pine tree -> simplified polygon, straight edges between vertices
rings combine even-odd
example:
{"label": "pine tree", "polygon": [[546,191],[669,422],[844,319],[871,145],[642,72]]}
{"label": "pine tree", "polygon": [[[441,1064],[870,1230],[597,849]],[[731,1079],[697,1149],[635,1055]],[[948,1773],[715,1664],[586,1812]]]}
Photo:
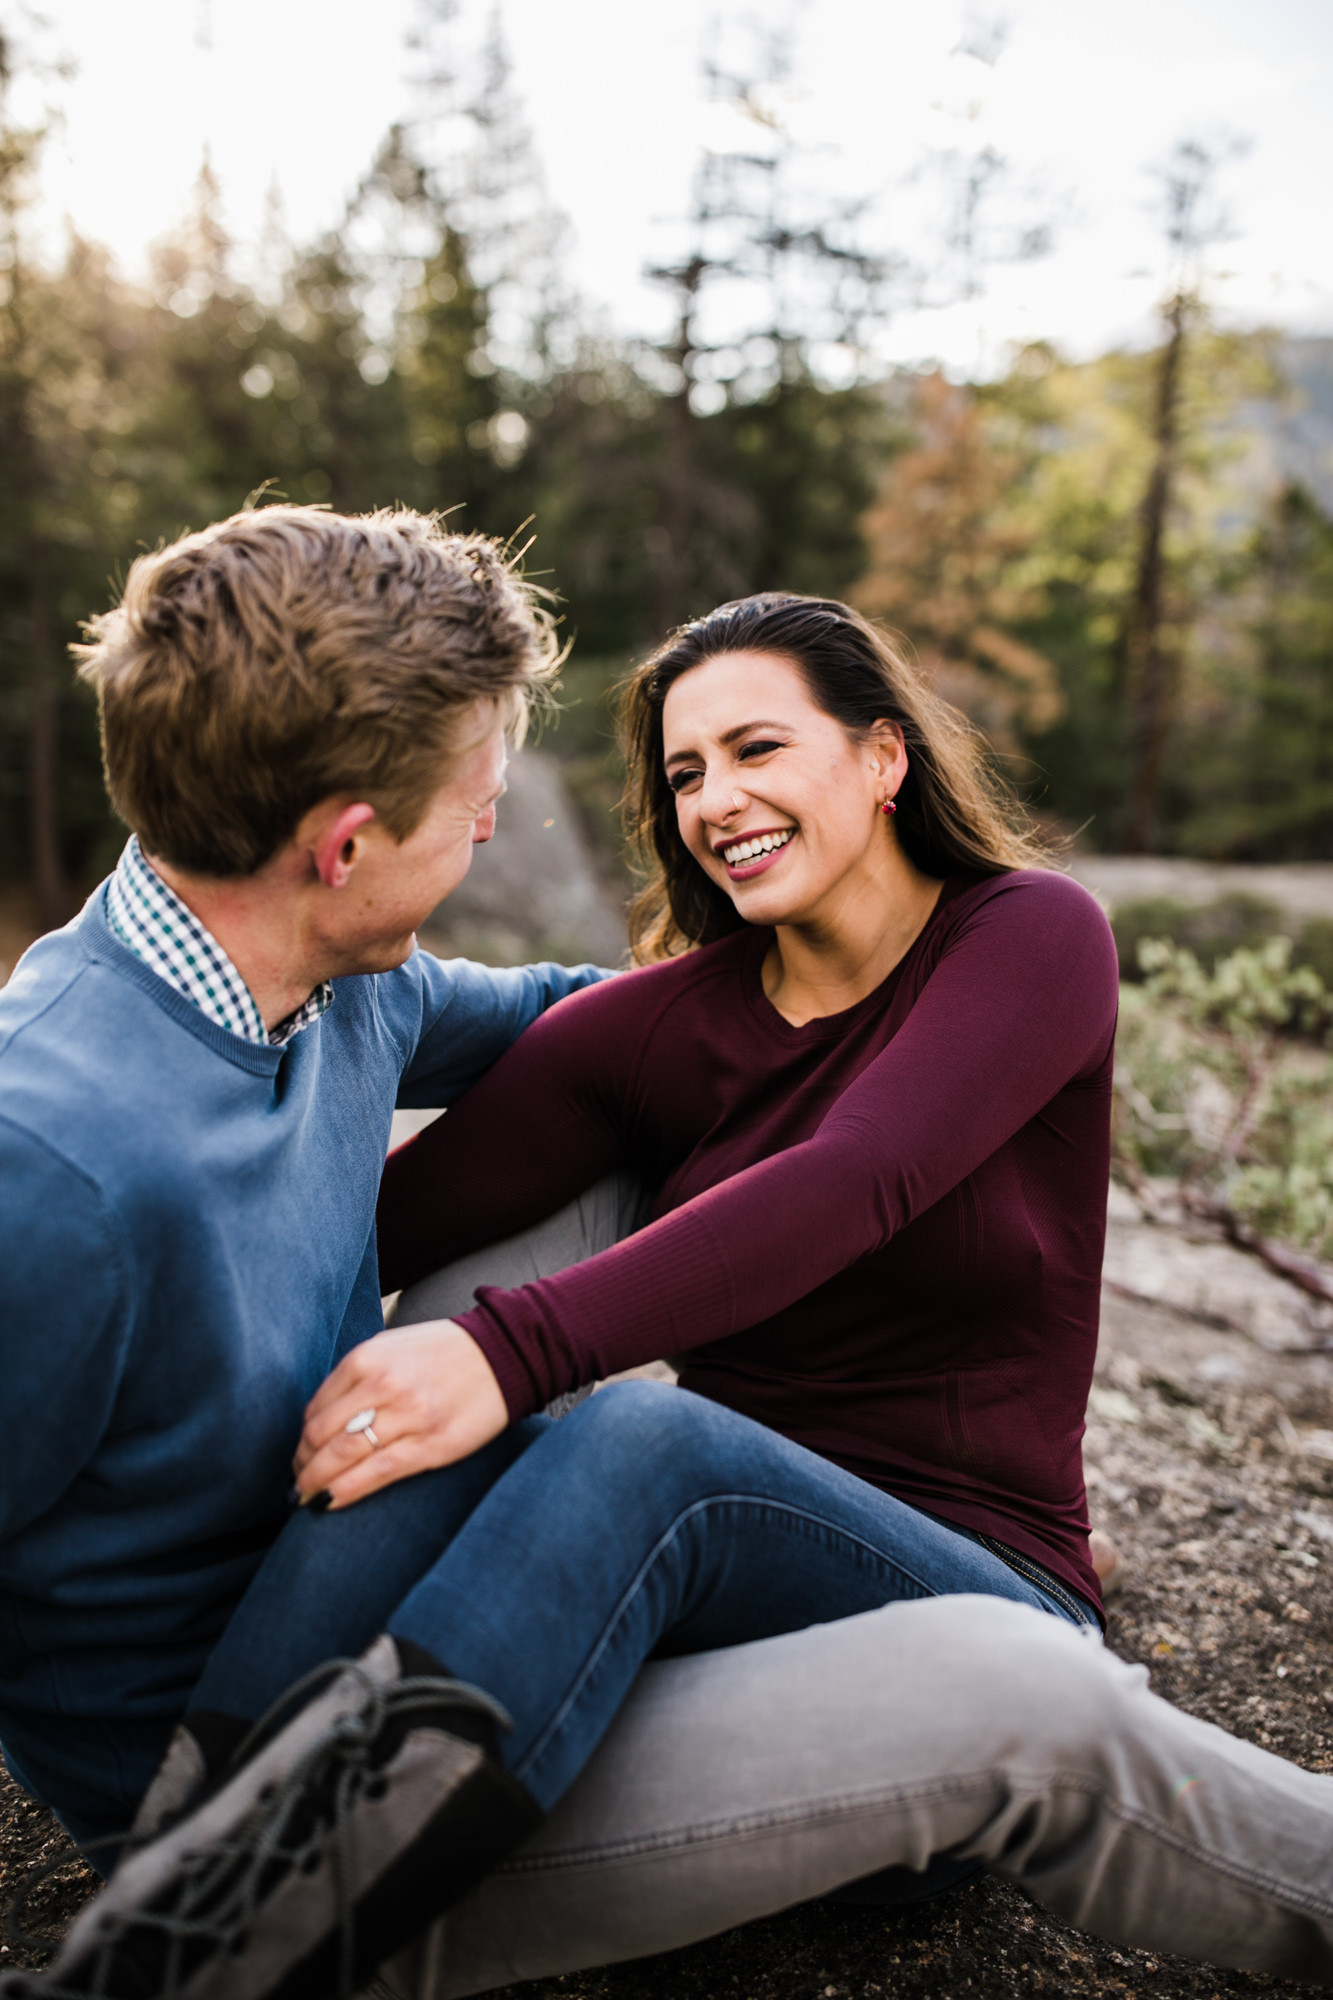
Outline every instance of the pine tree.
{"label": "pine tree", "polygon": [[[649,269],[671,299],[672,330],[655,348],[655,372],[662,385],[658,516],[655,526],[655,622],[659,631],[728,597],[761,587],[804,587],[834,593],[848,586],[864,560],[854,523],[872,488],[866,462],[884,440],[883,405],[859,377],[866,324],[879,308],[888,267],[859,243],[863,203],[830,204],[802,188],[800,149],[782,122],[775,100],[793,65],[790,31],[750,25],[748,46],[729,64],[714,53],[703,66],[710,99],[733,120],[735,138],[728,150],[706,148],[697,166],[681,254]],[[838,395],[826,392],[813,363],[819,351],[837,352],[856,382]]]}
{"label": "pine tree", "polygon": [[1182,461],[1186,446],[1186,377],[1194,343],[1203,325],[1202,260],[1207,247],[1228,232],[1213,195],[1220,157],[1195,139],[1179,143],[1162,175],[1165,232],[1174,267],[1170,292],[1162,310],[1163,340],[1154,362],[1151,430],[1153,449],[1149,475],[1139,510],[1139,545],[1133,591],[1126,606],[1118,654],[1119,676],[1129,726],[1130,778],[1120,841],[1125,852],[1153,852],[1162,841],[1161,802],[1168,746],[1180,701],[1185,660],[1186,633],[1194,607],[1179,575],[1172,580],[1167,543],[1179,497]]}
{"label": "pine tree", "polygon": [[1189,738],[1190,808],[1181,828],[1182,842],[1194,853],[1254,861],[1333,860],[1333,520],[1304,488],[1289,485],[1275,497],[1234,579],[1248,646],[1217,680],[1214,700],[1198,720]]}

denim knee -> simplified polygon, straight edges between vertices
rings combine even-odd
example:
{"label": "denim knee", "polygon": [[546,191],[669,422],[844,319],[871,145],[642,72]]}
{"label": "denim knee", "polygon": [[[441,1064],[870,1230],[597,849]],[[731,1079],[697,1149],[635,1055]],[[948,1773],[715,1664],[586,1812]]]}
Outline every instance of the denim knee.
{"label": "denim knee", "polygon": [[563,1418],[558,1428],[562,1444],[596,1464],[600,1483],[625,1483],[630,1490],[648,1490],[684,1501],[727,1489],[744,1475],[747,1443],[756,1451],[778,1444],[775,1437],[731,1410],[662,1382],[635,1381],[608,1385]]}
{"label": "denim knee", "polygon": [[385,1486],[352,1505],[325,1512],[298,1510],[283,1530],[284,1539],[292,1541],[294,1559],[315,1565],[373,1561],[382,1553],[398,1553],[409,1547],[424,1557],[439,1554],[482,1498],[530,1444],[549,1427],[549,1420],[538,1416],[512,1427],[472,1456],[445,1467],[423,1471]]}

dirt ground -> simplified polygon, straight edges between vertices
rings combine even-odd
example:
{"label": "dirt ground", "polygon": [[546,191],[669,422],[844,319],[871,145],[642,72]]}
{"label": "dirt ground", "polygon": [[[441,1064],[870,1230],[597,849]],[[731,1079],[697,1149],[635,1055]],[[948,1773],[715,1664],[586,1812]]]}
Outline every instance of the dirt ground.
{"label": "dirt ground", "polygon": [[[1110,1643],[1123,1657],[1149,1663],[1156,1689],[1186,1708],[1317,1770],[1333,1768],[1333,1358],[1320,1353],[1271,1354],[1238,1333],[1109,1294],[1087,1448],[1093,1518],[1111,1531],[1127,1557],[1127,1579],[1113,1606]],[[1035,1994],[1204,2000],[1207,1995],[1297,1995],[1313,1988],[1110,1947],[1051,1920],[1010,1885],[984,1880],[936,1903],[895,1915],[828,1905],[806,1906],[690,1948],[603,1972],[568,1976],[509,1990],[508,2000],[859,2000],[1010,1999]],[[0,1897],[5,1903],[24,1870],[62,1844],[58,1828],[11,1785],[0,1792]],[[89,1878],[74,1865],[66,1879],[45,1889],[29,1920],[35,1929],[62,1923],[88,1892]],[[41,1962],[19,1947],[9,1946],[0,1965]]]}

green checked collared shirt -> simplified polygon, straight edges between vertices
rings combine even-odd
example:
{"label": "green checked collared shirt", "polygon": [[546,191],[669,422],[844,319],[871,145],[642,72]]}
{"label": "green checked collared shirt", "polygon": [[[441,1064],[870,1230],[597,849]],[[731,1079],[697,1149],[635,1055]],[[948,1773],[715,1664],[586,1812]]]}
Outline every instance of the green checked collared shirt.
{"label": "green checked collared shirt", "polygon": [[106,910],[108,922],[121,943],[224,1030],[255,1043],[282,1046],[326,1011],[333,997],[331,984],[323,982],[299,1008],[269,1032],[248,986],[221,945],[148,863],[136,836],[132,835],[108,884]]}

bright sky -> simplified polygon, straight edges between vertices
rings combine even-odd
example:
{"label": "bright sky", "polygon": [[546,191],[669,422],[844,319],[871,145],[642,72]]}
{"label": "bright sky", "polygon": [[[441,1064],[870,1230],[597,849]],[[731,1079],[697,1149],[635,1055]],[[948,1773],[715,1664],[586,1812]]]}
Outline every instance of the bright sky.
{"label": "bright sky", "polygon": [[[927,152],[994,150],[1010,163],[1010,217],[1058,220],[1054,254],[1040,262],[994,266],[978,304],[899,316],[884,331],[882,350],[896,359],[936,354],[963,368],[997,356],[1006,340],[1045,336],[1079,353],[1144,332],[1165,268],[1148,171],[1183,136],[1250,141],[1222,176],[1236,235],[1214,253],[1213,299],[1232,319],[1333,332],[1333,238],[1324,213],[1333,177],[1333,9],[1328,0],[998,0],[984,11],[961,0],[808,0],[798,7],[794,77],[773,108],[814,149],[809,174],[838,196],[875,195],[878,205],[866,240],[928,254],[939,241],[945,213],[937,175],[908,180]],[[289,230],[298,238],[332,222],[389,123],[409,110],[404,43],[418,0],[39,0],[50,29],[39,45],[75,58],[76,79],[47,89],[65,112],[46,175],[50,200],[138,272],[147,243],[181,216],[205,146],[221,179],[229,224],[243,244],[258,237],[267,190],[281,188]],[[572,220],[572,277],[589,300],[623,331],[659,325],[663,303],[640,279],[644,260],[668,253],[701,139],[727,146],[726,115],[704,105],[698,58],[717,13],[741,14],[741,1],[500,0],[500,12],[552,199]],[[990,66],[957,50],[998,17],[1009,27],[1004,53]],[[461,0],[464,23],[484,24],[490,0]],[[8,0],[6,24],[23,34],[23,0]]]}

